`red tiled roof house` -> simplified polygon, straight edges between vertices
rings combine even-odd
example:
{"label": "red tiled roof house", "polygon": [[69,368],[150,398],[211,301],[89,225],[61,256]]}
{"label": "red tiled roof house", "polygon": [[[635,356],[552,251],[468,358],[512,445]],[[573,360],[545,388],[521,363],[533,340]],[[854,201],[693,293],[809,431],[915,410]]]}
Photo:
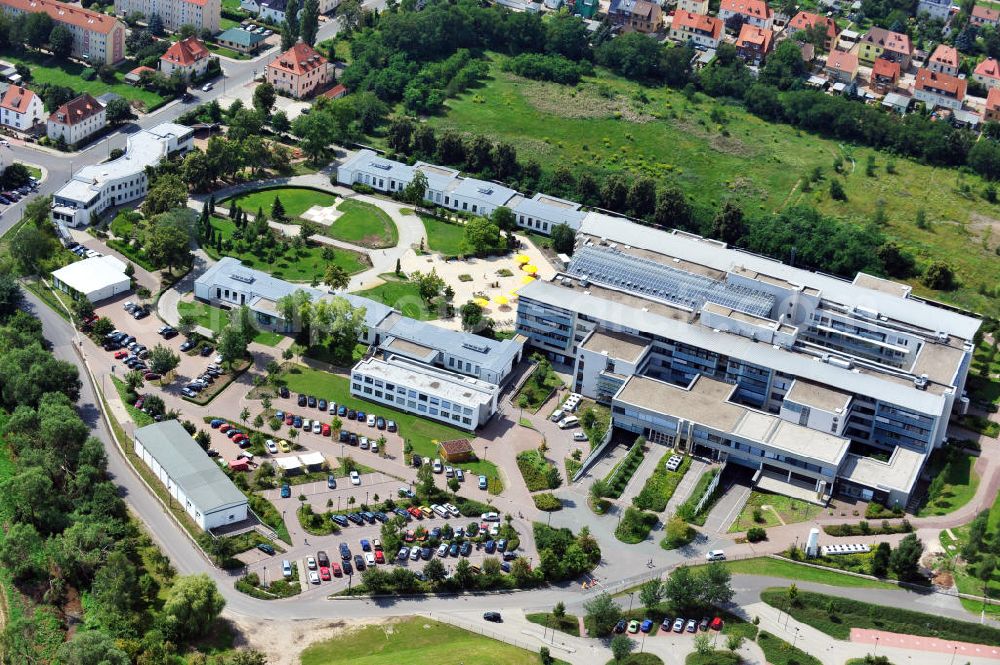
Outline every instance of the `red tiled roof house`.
{"label": "red tiled roof house", "polygon": [[771,50],[773,43],[773,34],[771,30],[744,23],[736,42],[737,53],[744,60],[755,65],[762,63]]}
{"label": "red tiled roof house", "polygon": [[918,70],[914,86],[914,98],[923,102],[928,108],[943,107],[955,110],[962,108],[967,86],[967,81],[950,75],[934,72],[926,68],[922,68]]}
{"label": "red tiled roof house", "polygon": [[717,48],[722,38],[724,30],[723,21],[717,18],[689,12],[677,11],[669,31],[670,38],[681,43],[693,42],[694,44],[710,48]]}
{"label": "red tiled roof house", "polygon": [[300,42],[276,58],[267,66],[266,80],[273,85],[278,92],[299,99],[310,96],[330,82],[333,74],[327,59],[307,44]]}
{"label": "red tiled roof house", "polygon": [[907,35],[890,31],[879,27],[873,27],[861,40],[858,54],[860,61],[871,64],[879,57],[892,61],[899,62],[903,70],[908,69],[911,63],[913,48],[911,40]]}
{"label": "red tiled roof house", "polygon": [[824,73],[832,80],[848,84],[852,83],[856,77],[858,70],[858,57],[850,53],[835,50],[830,52],[824,67]]}
{"label": "red tiled roof house", "polygon": [[0,100],[0,124],[21,131],[26,131],[31,129],[43,119],[44,106],[40,97],[30,90],[18,85],[10,85]]}
{"label": "red tiled roof house", "polygon": [[52,140],[61,140],[68,145],[75,145],[107,126],[105,106],[88,93],[83,94],[57,108],[49,117],[47,121],[47,137]]}
{"label": "red tiled roof house", "polygon": [[988,58],[978,63],[973,73],[973,79],[979,83],[991,89],[1000,85],[1000,62],[992,58]]}
{"label": "red tiled roof house", "polygon": [[832,50],[839,33],[837,29],[836,24],[831,18],[810,12],[800,11],[789,22],[786,28],[786,33],[790,38],[799,32],[812,29],[817,25],[821,25],[826,27],[826,37],[821,47],[827,51]]}
{"label": "red tiled roof house", "polygon": [[1000,10],[992,9],[982,6],[975,6],[972,11],[969,20],[971,24],[976,26],[991,25],[995,27],[1000,26]]}
{"label": "red tiled roof house", "polygon": [[936,48],[928,60],[927,68],[934,72],[946,74],[953,76],[957,76],[960,63],[958,52],[955,48],[944,44],[939,44]]}
{"label": "red tiled roof house", "polygon": [[886,94],[894,90],[899,80],[901,73],[900,67],[898,63],[879,58],[874,62],[870,79],[870,86],[873,91],[882,94]]}
{"label": "red tiled roof house", "polygon": [[722,0],[718,14],[718,18],[725,22],[734,15],[738,15],[742,17],[744,23],[749,23],[754,26],[769,29],[773,28],[773,12],[764,0]]}
{"label": "red tiled roof house", "polygon": [[168,77],[177,71],[186,81],[204,74],[211,58],[211,53],[201,41],[194,37],[189,37],[172,44],[160,59],[160,71]]}
{"label": "red tiled roof house", "polygon": [[984,111],[984,121],[989,122],[1000,122],[1000,88],[994,87],[989,90]]}

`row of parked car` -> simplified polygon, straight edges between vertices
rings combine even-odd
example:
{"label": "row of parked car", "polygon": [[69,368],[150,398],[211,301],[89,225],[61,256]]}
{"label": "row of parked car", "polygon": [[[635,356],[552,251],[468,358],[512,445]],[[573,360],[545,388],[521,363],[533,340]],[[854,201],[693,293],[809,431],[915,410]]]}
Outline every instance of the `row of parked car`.
{"label": "row of parked car", "polygon": [[150,311],[148,307],[143,305],[139,305],[131,301],[128,301],[122,306],[135,320],[139,320],[145,318],[150,315]]}
{"label": "row of parked car", "polygon": [[[366,423],[368,427],[373,427],[379,430],[386,430],[390,432],[397,432],[397,424],[392,420],[388,420],[375,414],[368,414],[363,411],[350,408],[346,405],[335,402],[309,395],[299,394],[297,398],[297,405],[300,407],[315,408],[331,415],[336,415],[342,419]],[[283,397],[290,397],[287,388],[282,387],[278,393]]]}
{"label": "row of parked car", "polygon": [[[723,619],[716,617],[711,620],[707,617],[702,618],[700,622],[695,619],[687,619],[680,617],[675,618],[665,617],[662,621],[660,628],[664,632],[672,631],[676,633],[694,633],[699,630],[704,631],[712,630],[721,631],[724,625]],[[636,633],[640,632],[647,633],[651,631],[654,624],[653,620],[648,618],[641,621],[620,619],[613,630],[617,633]]]}
{"label": "row of parked car", "polygon": [[217,363],[212,363],[208,365],[203,373],[183,386],[181,390],[182,394],[189,397],[195,397],[210,385],[224,373],[222,369]]}
{"label": "row of parked car", "polygon": [[8,204],[9,205],[15,203],[33,191],[37,191],[37,182],[32,178],[30,184],[12,190],[0,192],[0,203]]}
{"label": "row of parked car", "polygon": [[[94,258],[102,256],[104,255],[102,253],[88,248],[74,241],[72,241],[66,245],[67,249],[81,258]],[[0,203],[5,202],[0,199]]]}

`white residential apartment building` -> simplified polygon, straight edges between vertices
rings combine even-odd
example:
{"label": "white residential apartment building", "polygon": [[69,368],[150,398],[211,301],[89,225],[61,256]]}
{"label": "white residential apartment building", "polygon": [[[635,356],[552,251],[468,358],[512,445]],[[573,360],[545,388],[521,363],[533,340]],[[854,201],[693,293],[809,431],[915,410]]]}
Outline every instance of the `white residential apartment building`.
{"label": "white residential apartment building", "polygon": [[50,115],[47,122],[47,135],[49,139],[56,140],[61,139],[68,145],[75,145],[95,133],[104,129],[107,125],[105,106],[87,92],[61,106]]}
{"label": "white residential apartment building", "polygon": [[963,393],[980,319],[913,297],[909,286],[861,273],[852,282],[796,268],[684,232],[665,232],[590,211],[582,222],[571,264],[550,281],[533,281],[518,292],[517,331],[531,346],[573,367],[574,390],[612,406],[613,428],[670,446],[676,446],[753,469],[759,487],[822,503],[835,493],[905,506],[930,452],[945,443],[949,417],[969,404]]}
{"label": "white residential apartment building", "polygon": [[138,12],[148,20],[154,15],[159,15],[168,31],[178,31],[182,26],[189,25],[194,26],[198,31],[209,30],[214,34],[220,31],[221,12],[222,4],[221,0],[115,0],[115,11],[120,17]]}
{"label": "white residential apartment building", "polygon": [[11,16],[29,13],[47,13],[54,23],[67,28],[73,36],[73,42],[71,55],[96,65],[101,64],[113,65],[125,59],[125,44],[126,28],[124,23],[109,15],[55,0],[0,0],[0,9]]}
{"label": "white residential apartment building", "polygon": [[151,129],[138,132],[127,139],[126,152],[119,158],[106,163],[87,166],[74,173],[68,183],[54,193],[52,215],[54,220],[75,227],[86,226],[91,223],[92,218],[110,207],[130,202],[145,196],[148,189],[148,182],[145,170],[147,166],[153,166],[169,155],[187,152],[193,147],[193,130],[188,127],[171,123],[163,123]]}
{"label": "white residential apartment building", "polygon": [[530,199],[516,191],[497,183],[461,176],[458,170],[421,162],[411,165],[384,158],[370,149],[362,149],[340,165],[337,172],[338,183],[348,186],[361,184],[389,194],[402,192],[418,171],[424,174],[428,182],[425,200],[434,205],[488,217],[496,208],[503,206],[512,210],[519,226],[548,234],[555,225],[566,224],[575,230],[584,216],[580,204],[539,193]]}

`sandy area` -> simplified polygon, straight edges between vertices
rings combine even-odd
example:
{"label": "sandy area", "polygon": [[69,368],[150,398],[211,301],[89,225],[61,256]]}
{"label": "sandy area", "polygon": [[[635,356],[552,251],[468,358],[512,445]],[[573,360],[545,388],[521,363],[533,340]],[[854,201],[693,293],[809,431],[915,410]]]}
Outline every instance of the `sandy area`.
{"label": "sandy area", "polygon": [[[516,259],[519,253],[526,255],[537,269],[538,279],[551,279],[557,271],[538,249],[524,237],[519,237],[523,247],[517,252],[503,257],[479,258],[446,261],[436,254],[417,255],[408,253],[401,261],[401,269],[407,273],[418,271],[425,273],[434,269],[455,292],[454,303],[457,308],[474,298],[487,298],[490,302],[485,308],[486,315],[494,319],[500,329],[513,327],[516,313],[516,291],[525,285],[524,279],[528,273],[522,270]],[[462,321],[457,315],[454,319],[435,321],[437,325],[459,330]],[[494,301],[499,296],[507,298],[510,302],[504,305]],[[505,268],[513,274],[507,278],[497,273]],[[472,281],[461,281],[459,275],[468,275],[472,277]]]}
{"label": "sandy area", "polygon": [[237,646],[257,649],[267,655],[269,665],[299,665],[302,651],[313,643],[331,639],[347,631],[362,627],[389,621],[385,618],[354,618],[346,619],[336,618],[312,620],[270,620],[263,617],[253,619],[242,617],[231,620],[238,632]]}

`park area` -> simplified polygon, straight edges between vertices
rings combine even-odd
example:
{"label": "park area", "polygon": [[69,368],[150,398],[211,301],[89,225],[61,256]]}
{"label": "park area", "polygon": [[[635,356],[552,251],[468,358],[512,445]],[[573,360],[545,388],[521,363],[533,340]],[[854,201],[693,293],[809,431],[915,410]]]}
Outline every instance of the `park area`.
{"label": "park area", "polygon": [[419,286],[415,281],[408,281],[394,274],[390,273],[379,275],[383,283],[373,288],[357,292],[356,294],[390,306],[400,312],[407,317],[419,320],[432,320],[438,318],[438,311],[436,307],[431,307],[420,297]]}
{"label": "park area", "polygon": [[448,257],[459,256],[465,252],[465,229],[463,225],[445,221],[426,215],[420,214],[426,232],[428,249]]}
{"label": "park area", "polygon": [[[942,260],[956,270],[958,287],[948,292],[932,292],[915,279],[910,280],[916,293],[933,296],[973,310],[996,315],[1000,310],[1000,301],[990,296],[1000,279],[1000,266],[993,251],[1000,240],[1000,211],[977,194],[987,186],[981,178],[964,171],[932,167],[864,148],[840,144],[781,124],[772,124],[746,112],[740,105],[720,103],[697,92],[689,99],[683,92],[666,87],[650,88],[633,83],[599,68],[576,87],[528,80],[500,71],[500,56],[494,56],[491,80],[446,102],[447,112],[427,120],[436,129],[481,134],[516,145],[520,154],[535,157],[548,172],[562,165],[577,173],[587,171],[599,178],[603,174],[621,172],[677,182],[697,205],[715,208],[732,196],[741,201],[747,214],[769,213],[796,204],[808,204],[851,223],[868,224],[874,211],[882,206],[886,217],[884,232],[923,260]],[[848,165],[842,181],[847,201],[832,200],[825,185],[838,155]],[[817,166],[826,175],[811,192],[803,192],[802,182]],[[862,166],[872,154],[876,168],[870,177]],[[918,210],[923,210],[927,223],[917,226]],[[885,167],[893,159],[892,173]]]}
{"label": "park area", "polygon": [[507,665],[537,665],[539,657],[537,652],[526,650],[423,617],[414,617],[386,624],[370,625],[353,630],[333,639],[310,646],[302,654],[301,665],[332,665],[336,663],[350,663],[354,665],[396,665],[401,662],[410,665],[460,665],[464,663],[503,663]]}

